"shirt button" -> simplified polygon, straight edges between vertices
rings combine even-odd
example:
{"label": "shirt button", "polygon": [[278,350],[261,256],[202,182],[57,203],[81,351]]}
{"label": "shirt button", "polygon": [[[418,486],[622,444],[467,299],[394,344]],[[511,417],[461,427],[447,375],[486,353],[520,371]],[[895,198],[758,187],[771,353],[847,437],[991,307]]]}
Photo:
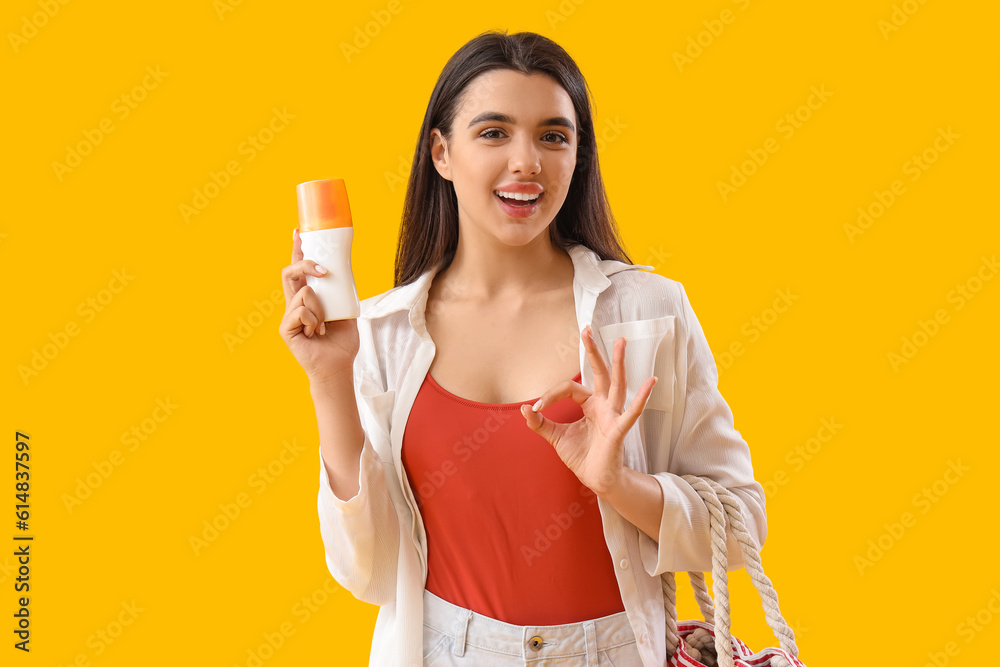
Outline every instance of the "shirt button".
{"label": "shirt button", "polygon": [[622,559],[619,564],[621,569],[627,569],[629,564],[627,559]]}
{"label": "shirt button", "polygon": [[543,645],[543,641],[542,637],[536,635],[532,637],[529,641],[529,647],[535,651],[539,651]]}

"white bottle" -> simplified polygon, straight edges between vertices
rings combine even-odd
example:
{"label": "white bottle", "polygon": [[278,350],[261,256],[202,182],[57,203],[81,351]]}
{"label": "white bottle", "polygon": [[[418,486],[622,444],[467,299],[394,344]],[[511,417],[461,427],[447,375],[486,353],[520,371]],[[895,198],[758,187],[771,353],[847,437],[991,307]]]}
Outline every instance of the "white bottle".
{"label": "white bottle", "polygon": [[353,239],[353,227],[345,184],[342,179],[321,179],[298,184],[297,190],[301,247],[305,259],[309,259],[326,268],[329,272],[321,277],[306,275],[306,282],[318,296],[322,305],[324,321],[330,321],[356,318],[360,316],[360,306],[351,265],[351,247]]}

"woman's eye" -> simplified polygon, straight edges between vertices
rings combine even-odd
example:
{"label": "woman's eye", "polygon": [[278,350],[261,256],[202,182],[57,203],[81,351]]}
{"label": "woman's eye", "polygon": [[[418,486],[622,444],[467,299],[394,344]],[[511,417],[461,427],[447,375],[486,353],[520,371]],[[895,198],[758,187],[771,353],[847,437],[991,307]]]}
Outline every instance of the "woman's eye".
{"label": "woman's eye", "polygon": [[[549,132],[542,136],[549,143],[554,143],[567,144],[569,142],[565,135],[559,132]],[[482,138],[494,140],[503,138],[504,132],[499,129],[491,129],[483,132],[479,135]],[[555,137],[554,141],[551,137]]]}

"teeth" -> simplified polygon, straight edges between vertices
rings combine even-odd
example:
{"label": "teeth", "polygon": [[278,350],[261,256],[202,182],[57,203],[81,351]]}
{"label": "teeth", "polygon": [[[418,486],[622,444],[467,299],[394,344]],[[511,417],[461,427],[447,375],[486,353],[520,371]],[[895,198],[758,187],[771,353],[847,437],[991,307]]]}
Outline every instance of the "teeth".
{"label": "teeth", "polygon": [[512,199],[526,201],[532,201],[538,198],[541,195],[537,194],[509,193],[497,190],[493,192],[502,197]]}

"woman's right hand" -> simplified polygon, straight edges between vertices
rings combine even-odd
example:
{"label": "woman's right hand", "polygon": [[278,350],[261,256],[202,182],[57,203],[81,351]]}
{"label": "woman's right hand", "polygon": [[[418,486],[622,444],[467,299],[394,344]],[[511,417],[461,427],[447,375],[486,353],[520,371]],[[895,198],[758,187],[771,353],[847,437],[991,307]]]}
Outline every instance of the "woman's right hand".
{"label": "woman's right hand", "polygon": [[357,319],[350,319],[324,322],[322,305],[317,295],[306,283],[306,275],[320,276],[325,275],[325,269],[311,260],[306,260],[301,249],[301,241],[297,228],[293,232],[292,263],[282,270],[282,281],[286,308],[279,330],[284,341],[313,384],[322,384],[345,374],[353,378],[353,362],[359,350],[359,339]]}

